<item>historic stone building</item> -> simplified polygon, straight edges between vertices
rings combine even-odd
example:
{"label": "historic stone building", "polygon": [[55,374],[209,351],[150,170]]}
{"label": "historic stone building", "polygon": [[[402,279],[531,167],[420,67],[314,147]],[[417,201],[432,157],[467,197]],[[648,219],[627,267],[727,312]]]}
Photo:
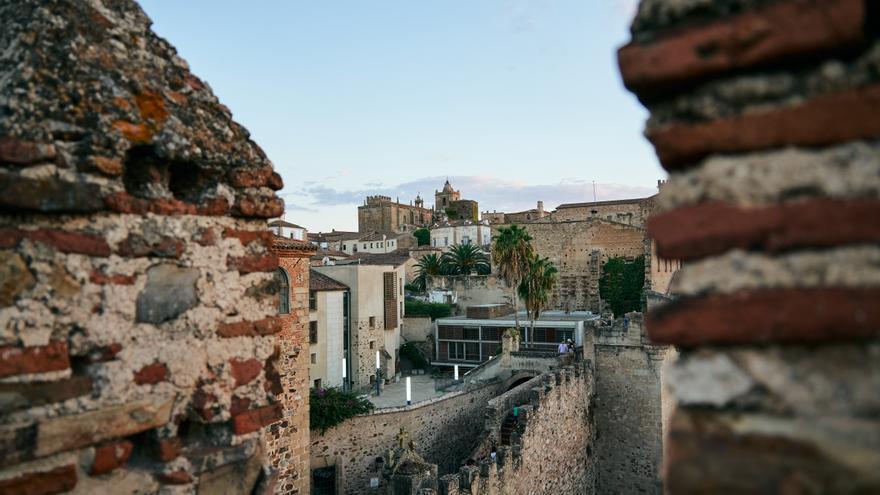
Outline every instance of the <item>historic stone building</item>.
{"label": "historic stone building", "polygon": [[433,221],[435,214],[433,210],[424,207],[423,200],[418,196],[411,204],[403,204],[398,201],[394,201],[388,196],[377,195],[367,197],[363,205],[358,207],[358,229],[359,233],[380,232],[409,232],[418,228],[429,226]]}
{"label": "historic stone building", "polygon": [[441,191],[435,191],[435,203],[434,208],[435,216],[435,220],[450,220],[455,221],[460,220],[479,221],[479,206],[476,200],[461,199],[460,191],[454,189],[447,179]]}
{"label": "historic stone building", "polygon": [[543,201],[537,201],[536,208],[522,211],[509,213],[494,211],[491,212],[487,211],[482,213],[481,220],[488,221],[492,224],[505,224],[530,222],[534,220],[538,220],[548,216],[552,213],[545,210]]}

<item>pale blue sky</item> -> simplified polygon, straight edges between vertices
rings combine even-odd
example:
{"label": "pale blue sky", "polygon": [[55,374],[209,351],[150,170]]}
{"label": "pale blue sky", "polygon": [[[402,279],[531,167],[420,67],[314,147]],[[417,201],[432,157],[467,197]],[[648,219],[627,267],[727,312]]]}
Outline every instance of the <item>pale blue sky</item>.
{"label": "pale blue sky", "polygon": [[597,181],[600,200],[653,194],[657,179],[665,177],[642,133],[646,111],[623,89],[616,66],[615,49],[626,41],[633,0],[563,0],[253,1],[143,0],[142,5],[153,20],[156,32],[170,41],[263,148],[285,180],[286,218],[313,230],[356,229],[356,207],[367,193],[383,193],[407,202],[419,191],[429,204],[447,176],[466,198],[479,200],[481,210],[509,210],[529,208],[539,199],[550,209],[563,202],[592,200],[592,180]]}

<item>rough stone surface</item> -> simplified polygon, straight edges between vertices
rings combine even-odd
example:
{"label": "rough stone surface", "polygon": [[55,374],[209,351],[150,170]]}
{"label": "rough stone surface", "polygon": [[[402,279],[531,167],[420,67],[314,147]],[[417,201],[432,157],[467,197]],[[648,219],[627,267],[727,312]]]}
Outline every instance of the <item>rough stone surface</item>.
{"label": "rough stone surface", "polygon": [[151,267],[147,271],[147,283],[137,299],[137,321],[158,324],[174,319],[196,304],[197,300],[195,285],[200,275],[197,270],[182,268],[173,265],[162,264]]}

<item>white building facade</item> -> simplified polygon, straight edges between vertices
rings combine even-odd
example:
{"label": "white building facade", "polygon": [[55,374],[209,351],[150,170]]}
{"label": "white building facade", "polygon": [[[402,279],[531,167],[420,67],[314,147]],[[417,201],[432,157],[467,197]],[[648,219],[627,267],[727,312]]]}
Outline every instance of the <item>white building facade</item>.
{"label": "white building facade", "polygon": [[309,350],[310,354],[309,375],[312,388],[343,387],[343,375],[349,374],[343,371],[349,360],[348,352],[349,334],[349,290],[346,285],[316,271],[310,269],[309,311]]}
{"label": "white building facade", "polygon": [[430,229],[431,237],[431,246],[445,250],[454,245],[461,244],[472,244],[483,248],[488,249],[491,244],[491,229],[487,221],[476,222],[466,221],[434,226]]}

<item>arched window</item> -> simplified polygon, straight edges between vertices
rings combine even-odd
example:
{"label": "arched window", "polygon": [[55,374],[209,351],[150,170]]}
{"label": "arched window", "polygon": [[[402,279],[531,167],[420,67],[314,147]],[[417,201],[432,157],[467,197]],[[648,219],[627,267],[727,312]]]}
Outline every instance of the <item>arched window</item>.
{"label": "arched window", "polygon": [[286,314],[290,313],[290,284],[288,275],[284,269],[278,268],[275,272],[275,278],[279,286],[279,303],[278,310],[279,314]]}

